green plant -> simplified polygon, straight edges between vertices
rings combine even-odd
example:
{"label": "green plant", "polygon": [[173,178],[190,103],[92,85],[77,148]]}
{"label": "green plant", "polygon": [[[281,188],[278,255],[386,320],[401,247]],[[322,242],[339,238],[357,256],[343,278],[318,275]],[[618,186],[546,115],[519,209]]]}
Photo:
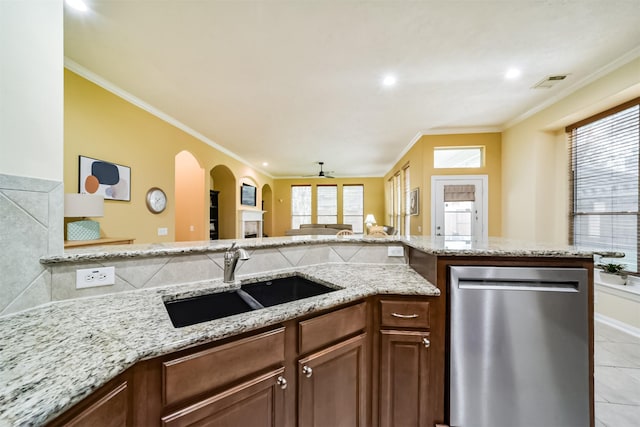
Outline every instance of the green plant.
{"label": "green plant", "polygon": [[612,263],[608,263],[604,264],[598,264],[597,267],[601,269],[605,272],[607,273],[614,274],[623,275],[624,271],[624,265],[620,264]]}

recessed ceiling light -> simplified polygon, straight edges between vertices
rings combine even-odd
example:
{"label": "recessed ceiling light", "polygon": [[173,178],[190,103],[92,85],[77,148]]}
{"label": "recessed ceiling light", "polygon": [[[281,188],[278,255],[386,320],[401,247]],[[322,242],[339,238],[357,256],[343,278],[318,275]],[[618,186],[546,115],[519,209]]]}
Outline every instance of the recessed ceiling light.
{"label": "recessed ceiling light", "polygon": [[506,72],[504,76],[506,79],[513,80],[519,78],[521,75],[521,70],[517,68],[509,68]]}
{"label": "recessed ceiling light", "polygon": [[86,4],[83,0],[65,0],[65,3],[69,6],[74,9],[83,12],[87,12],[88,8]]}
{"label": "recessed ceiling light", "polygon": [[267,162],[262,162],[262,166],[266,167],[267,166],[270,164]]}
{"label": "recessed ceiling light", "polygon": [[393,75],[389,74],[384,77],[382,83],[383,85],[388,87],[393,86],[397,83],[397,78]]}

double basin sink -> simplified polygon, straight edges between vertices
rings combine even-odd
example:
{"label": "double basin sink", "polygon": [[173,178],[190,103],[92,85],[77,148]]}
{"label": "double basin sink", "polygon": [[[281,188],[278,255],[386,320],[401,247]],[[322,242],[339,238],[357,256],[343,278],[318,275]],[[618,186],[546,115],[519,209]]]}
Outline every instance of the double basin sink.
{"label": "double basin sink", "polygon": [[174,326],[178,328],[263,308],[311,297],[339,290],[307,279],[300,276],[289,276],[258,282],[245,284],[238,290],[203,295],[165,302],[165,307]]}

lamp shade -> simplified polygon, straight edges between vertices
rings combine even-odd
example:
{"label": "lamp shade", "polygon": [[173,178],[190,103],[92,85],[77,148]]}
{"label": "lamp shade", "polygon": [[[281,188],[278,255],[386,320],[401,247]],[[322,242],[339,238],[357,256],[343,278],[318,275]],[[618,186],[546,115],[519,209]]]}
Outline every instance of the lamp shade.
{"label": "lamp shade", "polygon": [[365,224],[369,224],[369,225],[377,223],[375,218],[373,214],[367,214],[365,218]]}
{"label": "lamp shade", "polygon": [[64,209],[64,217],[102,217],[104,214],[104,197],[100,195],[90,194],[81,194],[71,193],[69,194],[65,194]]}

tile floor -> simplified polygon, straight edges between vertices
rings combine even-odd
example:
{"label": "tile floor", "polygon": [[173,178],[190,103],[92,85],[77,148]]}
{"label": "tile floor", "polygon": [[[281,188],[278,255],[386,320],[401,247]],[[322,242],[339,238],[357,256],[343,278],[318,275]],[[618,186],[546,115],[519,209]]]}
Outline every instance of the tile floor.
{"label": "tile floor", "polygon": [[594,330],[595,390],[595,427],[635,427],[640,426],[640,338],[628,334],[600,322],[596,321]]}

